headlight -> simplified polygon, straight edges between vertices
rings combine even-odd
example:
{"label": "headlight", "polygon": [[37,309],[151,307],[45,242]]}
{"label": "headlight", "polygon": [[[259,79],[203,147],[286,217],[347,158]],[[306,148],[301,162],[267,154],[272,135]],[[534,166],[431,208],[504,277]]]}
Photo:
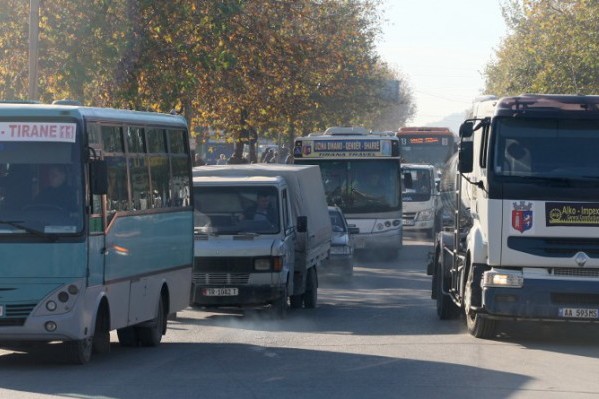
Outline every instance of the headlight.
{"label": "headlight", "polygon": [[260,259],[255,259],[254,264],[254,269],[257,271],[267,271],[271,269],[271,262],[269,258],[258,258]]}
{"label": "headlight", "polygon": [[499,287],[522,288],[524,279],[521,271],[498,270],[492,269],[483,273],[482,287]]}
{"label": "headlight", "polygon": [[420,221],[427,221],[432,219],[433,217],[433,211],[429,209],[429,210],[420,211],[418,214],[416,219]]}

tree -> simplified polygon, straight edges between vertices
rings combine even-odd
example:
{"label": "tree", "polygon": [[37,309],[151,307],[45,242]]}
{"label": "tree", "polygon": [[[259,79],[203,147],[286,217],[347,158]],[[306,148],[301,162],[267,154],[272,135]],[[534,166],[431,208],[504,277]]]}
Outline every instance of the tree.
{"label": "tree", "polygon": [[523,93],[577,93],[586,94],[598,92],[599,86],[599,3],[592,0],[512,0],[503,4],[504,17],[511,32],[496,52],[496,59],[487,66],[485,71],[486,83],[486,92],[498,95],[513,95]]}

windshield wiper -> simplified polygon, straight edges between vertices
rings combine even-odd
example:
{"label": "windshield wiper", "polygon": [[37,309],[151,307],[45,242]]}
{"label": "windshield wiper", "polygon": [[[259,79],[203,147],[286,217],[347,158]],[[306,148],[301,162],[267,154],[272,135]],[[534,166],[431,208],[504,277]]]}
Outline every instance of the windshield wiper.
{"label": "windshield wiper", "polygon": [[0,224],[5,224],[34,235],[39,237],[46,238],[52,241],[56,241],[56,237],[52,235],[49,235],[43,232],[23,225],[24,221],[23,221],[0,220]]}

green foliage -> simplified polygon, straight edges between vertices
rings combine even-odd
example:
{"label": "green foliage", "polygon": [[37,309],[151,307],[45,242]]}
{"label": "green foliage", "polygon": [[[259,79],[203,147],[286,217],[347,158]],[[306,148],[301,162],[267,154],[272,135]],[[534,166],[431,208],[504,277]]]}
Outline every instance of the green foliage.
{"label": "green foliage", "polygon": [[553,93],[562,94],[571,93],[590,94],[599,92],[599,2],[593,0],[511,0],[503,3],[504,17],[510,30],[510,35],[505,39],[496,53],[496,59],[487,65],[485,72],[486,80],[486,92],[498,95],[514,95],[522,93]]}

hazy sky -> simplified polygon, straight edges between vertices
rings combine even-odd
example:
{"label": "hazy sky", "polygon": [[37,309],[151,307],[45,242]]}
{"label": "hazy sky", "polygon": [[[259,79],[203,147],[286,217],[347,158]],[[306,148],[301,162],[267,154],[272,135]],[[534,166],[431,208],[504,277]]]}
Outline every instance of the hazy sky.
{"label": "hazy sky", "polygon": [[410,126],[432,125],[455,112],[462,114],[469,106],[474,98],[479,95],[484,86],[482,74],[484,67],[492,58],[506,32],[505,24],[501,14],[499,0],[386,0],[384,10],[383,35],[378,45],[379,53],[391,66],[400,70],[407,78],[412,88],[418,111]]}

